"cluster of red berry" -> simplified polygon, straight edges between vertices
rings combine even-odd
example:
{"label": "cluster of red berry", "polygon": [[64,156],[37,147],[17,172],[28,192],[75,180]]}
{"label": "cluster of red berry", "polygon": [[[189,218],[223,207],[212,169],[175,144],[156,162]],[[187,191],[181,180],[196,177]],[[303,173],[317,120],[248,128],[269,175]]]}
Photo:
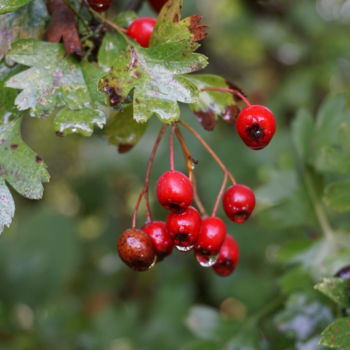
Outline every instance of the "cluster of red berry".
{"label": "cluster of red berry", "polygon": [[[150,213],[148,195],[150,173],[155,153],[165,129],[161,130],[151,155],[146,174],[145,186],[141,193],[133,215],[133,226],[122,234],[118,241],[118,251],[121,258],[127,265],[138,271],[144,271],[150,269],[157,262],[162,260],[172,252],[174,246],[181,252],[193,251],[198,262],[204,267],[211,267],[219,276],[228,276],[233,272],[237,264],[239,256],[239,247],[234,238],[228,234],[224,221],[216,215],[219,203],[222,202],[223,208],[229,219],[235,223],[239,224],[243,223],[249,218],[255,207],[255,195],[249,187],[237,183],[233,176],[211,148],[195,130],[182,120],[172,125],[172,131],[170,135],[170,170],[164,173],[158,180],[156,187],[156,193],[159,203],[170,212],[165,221],[153,221]],[[199,140],[222,169],[225,176],[211,215],[208,216],[196,193],[193,170],[193,159],[182,136],[179,125],[184,126]],[[270,141],[274,134],[276,128],[275,119],[271,111],[262,105],[250,105],[249,101],[243,96],[248,106],[241,111],[236,121],[236,128],[243,141],[252,149],[257,150],[264,148]],[[174,169],[173,138],[175,132],[184,152],[190,177]],[[146,199],[147,219],[145,224],[140,230],[136,228],[136,220],[137,210],[144,195]],[[227,178],[231,180],[232,185],[226,189]],[[194,199],[200,211],[191,205]]]}

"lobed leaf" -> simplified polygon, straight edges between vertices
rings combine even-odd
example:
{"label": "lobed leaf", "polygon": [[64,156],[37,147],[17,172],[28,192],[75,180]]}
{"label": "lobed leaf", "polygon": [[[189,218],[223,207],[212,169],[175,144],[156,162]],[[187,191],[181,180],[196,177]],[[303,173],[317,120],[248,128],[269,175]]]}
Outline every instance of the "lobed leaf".
{"label": "lobed leaf", "polygon": [[327,277],[329,278],[324,278],[321,282],[317,284],[314,288],[322,293],[331,299],[340,306],[345,308],[350,307],[349,288],[349,280],[333,277]]}
{"label": "lobed leaf", "polygon": [[15,11],[21,7],[27,4],[33,0],[0,0],[0,14],[2,14]]}
{"label": "lobed leaf", "polygon": [[5,226],[9,227],[12,221],[14,214],[15,210],[15,206],[13,198],[8,188],[5,183],[5,182],[1,177],[0,179],[0,233],[3,231]]}
{"label": "lobed leaf", "polygon": [[341,348],[348,349],[350,342],[350,317],[345,317],[347,318],[342,318],[338,319],[329,325],[322,333],[321,344],[328,347],[333,348]]}

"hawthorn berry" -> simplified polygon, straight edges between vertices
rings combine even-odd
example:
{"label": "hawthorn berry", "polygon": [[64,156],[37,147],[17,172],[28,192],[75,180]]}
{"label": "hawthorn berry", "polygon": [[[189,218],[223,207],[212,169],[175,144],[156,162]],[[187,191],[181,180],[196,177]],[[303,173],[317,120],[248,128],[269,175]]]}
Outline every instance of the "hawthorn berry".
{"label": "hawthorn berry", "polygon": [[218,254],[221,246],[224,242],[227,231],[226,226],[223,220],[217,217],[209,217],[202,220],[201,228],[197,242],[195,246],[195,252],[201,255],[208,256],[213,256]]}
{"label": "hawthorn berry", "polygon": [[99,12],[103,12],[108,10],[112,3],[112,0],[88,0],[88,3],[89,5],[94,11]]}
{"label": "hawthorn berry", "polygon": [[191,181],[186,175],[181,172],[174,170],[170,170],[161,175],[157,182],[156,189],[157,198],[162,206],[167,209],[171,210],[175,212],[185,208],[191,204],[193,197],[193,186]]}
{"label": "hawthorn berry", "polygon": [[170,213],[167,218],[166,223],[168,230],[170,234],[174,239],[174,243],[177,249],[181,251],[187,251],[191,250],[194,246],[198,238],[200,230],[201,224],[201,217],[198,211],[193,207],[191,206],[177,213]]}
{"label": "hawthorn berry", "polygon": [[118,240],[117,245],[118,252],[121,259],[131,268],[137,271],[145,271],[151,268],[154,264],[156,260],[156,252],[152,240],[149,235],[142,231],[138,229],[129,229],[124,231]]}
{"label": "hawthorn berry", "polygon": [[239,114],[236,121],[236,129],[241,138],[245,144],[249,147],[254,150],[259,150],[267,146],[272,138],[276,130],[276,125],[275,118],[273,114],[267,107],[260,105],[251,105],[244,108]]}
{"label": "hawthorn berry", "polygon": [[214,270],[218,275],[223,277],[228,276],[233,272],[237,264],[239,257],[239,248],[238,244],[234,238],[227,233],[225,239],[220,249],[219,255],[217,260],[213,267]]}
{"label": "hawthorn berry", "polygon": [[250,216],[255,207],[256,202],[254,193],[248,186],[237,184],[233,185],[226,190],[223,197],[223,207],[226,214],[233,222],[240,224],[246,221]]}
{"label": "hawthorn berry", "polygon": [[141,17],[132,22],[127,31],[127,35],[133,39],[141,45],[142,47],[147,48],[149,45],[150,40],[156,23],[156,19],[149,17]]}
{"label": "hawthorn berry", "polygon": [[164,5],[168,0],[149,0],[150,5],[151,5],[156,12],[160,12],[160,11]]}
{"label": "hawthorn berry", "polygon": [[174,245],[174,240],[170,235],[166,226],[166,223],[162,221],[153,221],[148,223],[142,227],[142,231],[149,235],[152,240],[157,256],[157,260],[158,262],[162,260],[171,253]]}

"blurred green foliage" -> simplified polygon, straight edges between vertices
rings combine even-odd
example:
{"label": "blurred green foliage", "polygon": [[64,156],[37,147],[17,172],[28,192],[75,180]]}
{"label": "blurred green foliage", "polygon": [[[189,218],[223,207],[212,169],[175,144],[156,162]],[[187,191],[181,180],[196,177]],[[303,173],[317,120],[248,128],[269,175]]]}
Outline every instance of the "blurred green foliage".
{"label": "blurred green foliage", "polygon": [[[238,226],[227,222],[230,231],[241,246],[241,259],[235,274],[224,280],[197,265],[192,255],[176,253],[150,271],[142,274],[130,271],[117,257],[115,243],[119,234],[130,225],[130,214],[143,181],[147,157],[160,123],[154,119],[140,142],[130,153],[119,155],[99,133],[89,138],[70,136],[63,138],[54,136],[51,119],[28,119],[23,128],[24,140],[45,159],[52,177],[41,202],[33,202],[16,196],[17,212],[14,223],[0,238],[0,350],[148,350],[152,349],[221,350],[319,350],[320,333],[340,312],[338,306],[312,287],[323,277],[331,275],[350,262],[349,233],[350,228],[349,167],[350,144],[348,138],[350,111],[348,107],[350,74],[350,9],[347,1],[329,0],[245,0],[187,0],[184,14],[200,13],[209,27],[209,36],[200,49],[211,58],[207,73],[220,74],[242,87],[254,102],[267,104],[278,117],[278,133],[269,147],[259,152],[248,150],[235,135],[233,128],[222,123],[211,133],[203,131],[187,107],[182,110],[184,118],[200,132],[217,151],[239,181],[255,189],[259,200],[256,215],[246,224]],[[222,178],[220,171],[197,142],[189,134],[185,134],[190,150],[199,163],[196,168],[200,191],[207,208],[212,206]],[[157,157],[151,183],[167,168],[167,146],[164,142]],[[344,338],[332,345],[328,327],[321,343],[327,346],[349,349],[350,343],[344,343]],[[156,218],[164,218],[166,214],[151,196]],[[184,163],[177,147],[177,166],[184,170]],[[146,3],[141,11],[141,15],[152,15]],[[348,332],[343,318],[341,326]]]}

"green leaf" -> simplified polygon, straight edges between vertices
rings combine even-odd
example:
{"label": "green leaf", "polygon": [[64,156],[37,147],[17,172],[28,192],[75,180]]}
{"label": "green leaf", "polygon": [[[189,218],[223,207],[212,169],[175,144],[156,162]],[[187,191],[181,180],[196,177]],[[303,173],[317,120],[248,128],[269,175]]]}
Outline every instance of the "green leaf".
{"label": "green leaf", "polygon": [[14,214],[15,210],[15,206],[13,198],[10,192],[3,179],[1,177],[0,180],[0,233],[3,231],[5,226],[9,227],[12,221]]}
{"label": "green leaf", "polygon": [[304,159],[307,155],[308,150],[310,142],[310,135],[313,134],[314,125],[313,120],[309,112],[303,109],[298,113],[292,124],[292,136],[295,147],[297,152],[300,159]]}
{"label": "green leaf", "polygon": [[9,49],[10,49],[13,42],[18,39],[32,38],[43,39],[45,27],[48,19],[47,7],[44,0],[34,0],[29,4],[21,8],[15,12],[0,15],[0,58],[1,60]]}
{"label": "green leaf", "polygon": [[7,181],[16,191],[25,197],[31,199],[41,199],[43,192],[43,187],[42,182],[49,182],[49,175],[45,165],[41,158],[26,145],[23,140],[20,133],[21,117],[0,125],[0,178]]}
{"label": "green leaf", "polygon": [[325,190],[323,199],[326,205],[331,208],[337,211],[341,212],[345,212],[350,210],[350,180],[344,180],[344,181],[333,183],[327,186]]}
{"label": "green leaf", "polygon": [[190,312],[188,318],[187,316],[186,323],[190,329],[198,338],[205,339],[211,339],[215,338],[215,332],[219,324],[220,319],[218,312],[214,309],[209,307],[203,306],[195,306],[190,309]]}
{"label": "green leaf", "polygon": [[342,318],[338,319],[326,328],[322,333],[321,344],[328,347],[333,348],[343,348],[348,349],[350,344],[350,317]]}
{"label": "green leaf", "polygon": [[329,278],[324,278],[321,282],[317,284],[314,288],[327,296],[340,306],[343,307],[350,307],[349,286],[349,280],[333,277],[327,277]]}
{"label": "green leaf", "polygon": [[155,114],[164,122],[169,123],[178,120],[180,112],[179,107],[177,102],[190,103],[194,103],[198,95],[198,90],[194,84],[181,74],[188,73],[204,68],[207,64],[207,59],[204,55],[190,53],[184,54],[186,43],[169,43],[146,49],[136,46],[129,46],[127,51],[117,56],[116,62],[109,73],[100,81],[100,89],[108,94],[112,103],[123,102],[133,89],[134,119],[138,122],[146,122]]}
{"label": "green leaf", "polygon": [[308,272],[303,269],[302,267],[298,266],[291,270],[286,273],[280,280],[281,290],[282,288],[283,293],[288,294],[293,292],[297,290],[304,290],[308,289],[313,286],[313,281]]}
{"label": "green leaf", "polygon": [[[85,135],[91,135],[93,124],[102,127],[105,121],[105,117],[103,112],[99,111],[90,94],[81,69],[77,61],[71,56],[64,58],[65,54],[63,46],[59,44],[26,39],[17,41],[13,46],[7,57],[15,62],[32,67],[12,77],[6,82],[6,86],[22,90],[16,98],[15,103],[19,110],[25,110],[29,109],[32,116],[42,117],[50,114],[60,107],[66,107],[58,115],[55,121],[56,131],[64,133],[79,132]],[[71,121],[67,120],[71,117]]]}
{"label": "green leaf", "polygon": [[[226,121],[233,123],[234,118],[239,113],[239,109],[236,105],[235,99],[231,93],[212,91],[200,91],[198,100],[194,103],[189,105],[190,107],[206,130],[213,130],[216,125],[216,121],[219,117]],[[199,90],[210,87],[227,88],[229,87],[224,78],[210,74],[198,74],[194,75],[189,75],[187,78],[195,84]]]}
{"label": "green leaf", "polygon": [[120,33],[116,32],[111,32],[113,33],[108,32],[104,37],[101,44],[98,54],[98,60],[99,64],[103,66],[110,67],[117,64],[118,55],[125,51],[127,45],[124,37]]}
{"label": "green leaf", "polygon": [[0,14],[4,14],[4,13],[16,11],[16,10],[32,1],[33,0],[0,0]]}
{"label": "green leaf", "polygon": [[109,143],[113,144],[118,146],[119,152],[127,151],[135,145],[140,139],[143,135],[146,129],[147,124],[143,123],[137,123],[133,118],[133,107],[130,103],[122,111],[116,112],[110,117],[105,128],[104,133],[109,139]]}
{"label": "green leaf", "polygon": [[114,23],[122,27],[124,27],[128,28],[133,21],[138,17],[136,12],[128,10],[129,11],[125,11],[118,13],[117,17],[113,20]]}

